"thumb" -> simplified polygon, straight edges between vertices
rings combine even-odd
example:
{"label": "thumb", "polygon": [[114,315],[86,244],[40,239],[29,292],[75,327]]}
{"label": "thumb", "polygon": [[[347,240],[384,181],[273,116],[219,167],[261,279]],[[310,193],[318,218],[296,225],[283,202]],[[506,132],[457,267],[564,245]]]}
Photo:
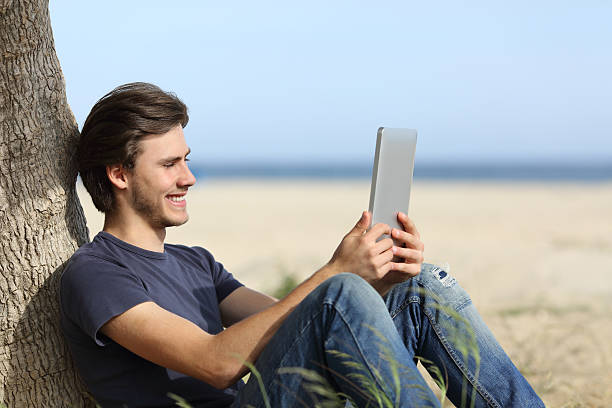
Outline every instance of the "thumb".
{"label": "thumb", "polygon": [[367,211],[363,211],[363,212],[360,219],[349,233],[348,235],[355,235],[359,236],[366,232],[366,231],[369,226],[371,217],[371,213]]}

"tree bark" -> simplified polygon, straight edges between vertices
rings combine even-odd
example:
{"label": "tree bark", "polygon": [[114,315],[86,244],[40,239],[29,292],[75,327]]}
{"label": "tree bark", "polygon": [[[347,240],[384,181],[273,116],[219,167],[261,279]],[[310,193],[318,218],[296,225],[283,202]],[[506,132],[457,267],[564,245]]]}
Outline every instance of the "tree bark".
{"label": "tree bark", "polygon": [[71,407],[92,406],[91,401],[73,368],[60,330],[58,292],[59,277],[66,261],[79,246],[89,239],[85,219],[75,188],[77,170],[73,158],[79,133],[76,122],[67,102],[63,75],[55,52],[47,0],[0,0],[0,338],[0,400],[9,407]]}

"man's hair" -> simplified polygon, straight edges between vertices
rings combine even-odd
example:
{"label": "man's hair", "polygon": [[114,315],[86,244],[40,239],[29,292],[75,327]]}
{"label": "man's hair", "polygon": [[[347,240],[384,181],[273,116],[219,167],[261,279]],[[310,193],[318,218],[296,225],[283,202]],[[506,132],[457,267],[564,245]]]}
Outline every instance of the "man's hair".
{"label": "man's hair", "polygon": [[133,168],[139,152],[139,141],[147,135],[166,133],[179,124],[185,128],[189,119],[186,106],[175,94],[166,92],[149,83],[136,82],[119,86],[104,96],[94,105],[83,126],[77,151],[78,169],[84,185],[91,196],[95,207],[100,211],[106,213],[112,212],[114,201],[113,189],[106,172],[106,166],[120,164],[129,170]]}

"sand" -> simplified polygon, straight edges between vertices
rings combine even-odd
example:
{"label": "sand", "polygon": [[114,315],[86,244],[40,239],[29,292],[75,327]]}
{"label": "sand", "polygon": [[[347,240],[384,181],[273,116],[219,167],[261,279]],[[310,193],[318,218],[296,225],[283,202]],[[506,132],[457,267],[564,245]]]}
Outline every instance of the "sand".
{"label": "sand", "polygon": [[[609,407],[612,392],[612,183],[552,183],[432,182],[416,181],[413,188],[410,215],[416,223],[426,247],[425,261],[450,266],[450,272],[467,291],[500,342],[549,407]],[[282,276],[289,273],[304,278],[327,262],[342,237],[356,222],[362,210],[368,209],[369,181],[263,181],[259,180],[205,181],[188,193],[188,207],[191,218],[186,225],[168,230],[167,242],[205,246],[241,281],[258,290],[269,291],[277,287]],[[103,218],[93,207],[88,195],[79,190],[92,237],[101,228]]]}

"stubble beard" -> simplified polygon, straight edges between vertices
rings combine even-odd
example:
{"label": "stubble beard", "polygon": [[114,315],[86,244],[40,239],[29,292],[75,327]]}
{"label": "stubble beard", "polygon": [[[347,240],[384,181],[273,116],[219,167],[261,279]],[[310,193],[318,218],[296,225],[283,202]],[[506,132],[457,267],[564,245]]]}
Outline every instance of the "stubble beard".
{"label": "stubble beard", "polygon": [[182,220],[178,221],[169,219],[170,218],[164,216],[163,211],[155,200],[155,197],[149,197],[146,193],[146,188],[142,186],[139,182],[133,183],[132,205],[135,211],[143,215],[154,228],[164,228],[181,225],[187,222],[189,216],[187,216]]}

